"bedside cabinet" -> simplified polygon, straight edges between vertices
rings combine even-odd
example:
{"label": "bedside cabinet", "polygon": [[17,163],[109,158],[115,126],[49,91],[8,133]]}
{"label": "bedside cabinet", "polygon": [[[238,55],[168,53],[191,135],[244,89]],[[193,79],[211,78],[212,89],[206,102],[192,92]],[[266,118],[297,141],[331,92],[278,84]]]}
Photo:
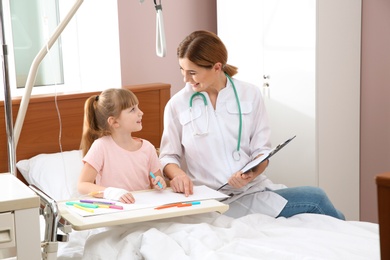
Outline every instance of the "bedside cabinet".
{"label": "bedside cabinet", "polygon": [[6,173],[1,173],[0,176],[0,259],[16,256],[18,260],[38,260],[42,258],[41,254],[40,237],[40,224],[39,217],[40,199],[34,192],[12,174]]}

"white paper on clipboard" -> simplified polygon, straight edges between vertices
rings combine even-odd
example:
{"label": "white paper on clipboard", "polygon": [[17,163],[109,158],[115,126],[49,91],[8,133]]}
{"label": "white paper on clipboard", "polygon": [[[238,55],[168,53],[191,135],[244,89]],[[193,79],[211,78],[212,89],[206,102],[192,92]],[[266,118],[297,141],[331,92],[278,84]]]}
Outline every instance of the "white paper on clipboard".
{"label": "white paper on clipboard", "polygon": [[262,162],[268,159],[279,151],[285,146],[292,140],[297,136],[295,134],[294,136],[281,143],[271,150],[270,152],[263,155],[251,161],[244,166],[241,170],[244,174],[245,173],[249,171]]}

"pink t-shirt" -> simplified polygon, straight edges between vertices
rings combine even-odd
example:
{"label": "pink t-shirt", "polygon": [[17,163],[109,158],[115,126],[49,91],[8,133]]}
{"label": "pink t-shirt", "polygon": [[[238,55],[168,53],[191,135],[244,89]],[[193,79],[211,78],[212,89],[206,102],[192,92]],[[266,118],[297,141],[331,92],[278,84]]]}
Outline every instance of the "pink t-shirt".
{"label": "pink t-shirt", "polygon": [[130,191],[150,189],[149,172],[155,172],[161,169],[161,165],[154,146],[147,140],[141,139],[142,145],[140,149],[136,151],[127,151],[115,143],[111,136],[104,136],[94,141],[91,147],[83,159],[83,161],[88,163],[99,172],[96,177],[96,184],[106,187],[122,188]]}

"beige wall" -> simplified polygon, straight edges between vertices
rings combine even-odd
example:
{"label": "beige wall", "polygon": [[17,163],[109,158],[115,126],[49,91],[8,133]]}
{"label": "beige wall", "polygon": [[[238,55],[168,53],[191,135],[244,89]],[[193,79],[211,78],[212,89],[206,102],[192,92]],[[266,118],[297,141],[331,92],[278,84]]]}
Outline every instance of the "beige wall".
{"label": "beige wall", "polygon": [[390,23],[390,1],[382,0],[367,0],[363,1],[362,20],[362,53],[361,76],[361,164],[360,172],[361,176],[360,182],[361,190],[361,212],[360,216],[361,220],[377,222],[377,198],[375,180],[375,176],[380,172],[390,171],[390,35],[388,26]]}
{"label": "beige wall", "polygon": [[[361,211],[360,218],[364,221],[377,222],[377,208],[375,175],[385,171],[390,171],[390,49],[390,36],[387,25],[390,24],[390,2],[385,0],[363,1],[362,22],[361,107],[361,151],[360,185],[361,189],[360,202]],[[145,1],[140,8],[138,0],[118,0],[119,14],[120,38],[122,76],[122,85],[156,82],[164,82],[172,84],[172,95],[184,86],[176,57],[176,47],[185,36],[194,30],[203,29],[217,32],[216,5],[216,0],[188,0],[184,1],[170,0],[162,1],[167,45],[167,55],[164,59],[157,57],[155,53],[155,9],[151,0]]]}

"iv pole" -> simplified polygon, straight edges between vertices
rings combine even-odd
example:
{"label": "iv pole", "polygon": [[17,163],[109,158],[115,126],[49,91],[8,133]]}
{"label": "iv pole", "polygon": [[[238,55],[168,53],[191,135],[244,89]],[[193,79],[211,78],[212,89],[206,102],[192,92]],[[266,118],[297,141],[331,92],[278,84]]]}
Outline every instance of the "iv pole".
{"label": "iv pole", "polygon": [[16,175],[16,155],[14,142],[13,127],[13,123],[11,94],[10,93],[9,79],[8,60],[8,51],[7,46],[5,40],[4,25],[3,16],[4,18],[3,9],[3,2],[4,1],[0,0],[0,12],[1,48],[2,49],[1,54],[2,60],[1,58],[2,65],[1,63],[2,69],[2,80],[4,84],[4,108],[6,129],[8,154],[9,154],[8,167],[11,174]]}

